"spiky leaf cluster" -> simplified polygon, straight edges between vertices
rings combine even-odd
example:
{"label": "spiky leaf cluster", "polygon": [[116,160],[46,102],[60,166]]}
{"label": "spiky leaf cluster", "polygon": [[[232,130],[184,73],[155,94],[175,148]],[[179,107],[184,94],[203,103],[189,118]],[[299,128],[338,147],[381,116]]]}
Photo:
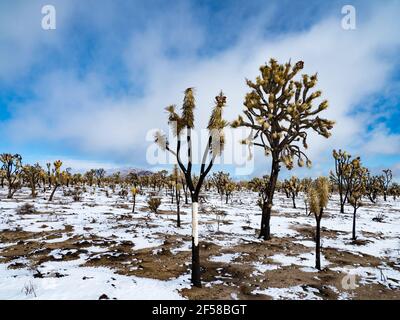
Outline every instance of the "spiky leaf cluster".
{"label": "spiky leaf cluster", "polygon": [[271,154],[289,169],[293,168],[296,158],[298,166],[311,166],[311,162],[301,148],[307,149],[307,136],[310,129],[327,138],[331,135],[330,131],[335,122],[321,118],[317,115],[328,107],[328,103],[325,99],[315,107],[314,103],[321,95],[321,91],[314,91],[317,81],[317,74],[311,76],[304,74],[301,79],[296,80],[295,76],[303,69],[304,63],[300,60],[293,67],[290,63],[280,64],[272,58],[269,63],[260,67],[261,75],[257,77],[255,83],[247,79],[247,84],[252,90],[246,95],[244,103],[244,117],[240,116],[232,123],[232,127],[247,127],[252,129],[250,136],[242,141],[243,144],[261,146],[267,156]]}
{"label": "spiky leaf cluster", "polygon": [[314,215],[319,216],[324,208],[326,208],[329,200],[330,191],[330,187],[329,180],[325,177],[318,177],[314,182],[309,190],[308,195],[308,201],[310,205],[310,212],[316,214]]}

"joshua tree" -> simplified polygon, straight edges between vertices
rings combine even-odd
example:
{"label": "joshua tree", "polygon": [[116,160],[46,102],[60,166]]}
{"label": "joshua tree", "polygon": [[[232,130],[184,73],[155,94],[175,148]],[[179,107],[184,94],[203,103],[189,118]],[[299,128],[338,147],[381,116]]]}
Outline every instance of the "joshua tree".
{"label": "joshua tree", "polygon": [[48,185],[50,189],[51,187],[51,163],[46,163],[47,171]]}
{"label": "joshua tree", "polygon": [[347,201],[349,190],[349,186],[346,186],[346,177],[349,173],[349,169],[351,166],[351,155],[345,151],[339,150],[340,151],[333,150],[333,155],[335,162],[335,172],[331,171],[330,176],[331,181],[337,186],[340,199],[340,212],[344,214],[344,206]]}
{"label": "joshua tree", "polygon": [[236,188],[236,184],[231,180],[229,180],[224,186],[225,199],[225,203],[228,204],[229,199],[231,196],[233,192]]}
{"label": "joshua tree", "polygon": [[221,198],[221,202],[224,194],[224,186],[226,185],[230,178],[229,177],[229,173],[224,173],[223,171],[219,171],[212,174],[211,180]]}
{"label": "joshua tree", "polygon": [[44,194],[46,191],[46,183],[48,183],[49,179],[48,175],[47,174],[45,170],[44,172],[43,168],[40,173],[40,181],[42,182],[43,192]]}
{"label": "joshua tree", "polygon": [[83,181],[83,179],[82,174],[78,173],[74,174],[72,177],[72,181],[73,185],[81,185]]}
{"label": "joshua tree", "polygon": [[6,178],[6,170],[5,170],[2,168],[0,168],[0,184],[1,188],[4,188],[4,181]]}
{"label": "joshua tree", "polygon": [[389,190],[389,194],[393,197],[393,200],[397,200],[395,199],[400,196],[400,185],[397,183],[393,183],[390,188]]}
{"label": "joshua tree", "polygon": [[267,156],[271,155],[272,159],[270,178],[266,190],[265,199],[262,210],[261,228],[259,236],[266,240],[270,239],[270,220],[273,202],[273,198],[282,162],[288,170],[293,168],[295,158],[300,168],[305,162],[309,168],[312,163],[301,147],[307,148],[307,141],[308,131],[312,130],[327,138],[331,135],[329,131],[333,126],[335,122],[321,118],[317,115],[328,107],[328,103],[325,99],[318,106],[314,107],[315,100],[321,96],[321,91],[315,91],[311,93],[317,82],[317,74],[310,76],[304,74],[301,81],[294,81],[295,76],[303,69],[304,64],[301,60],[292,67],[291,62],[281,65],[271,58],[270,63],[260,67],[261,77],[257,77],[255,83],[247,79],[247,85],[251,88],[251,92],[246,95],[244,103],[245,108],[244,113],[246,120],[241,116],[232,123],[232,127],[246,127],[252,129],[249,137],[241,142],[250,146],[254,145],[262,148]]}
{"label": "joshua tree", "polygon": [[354,173],[351,178],[351,183],[352,187],[349,198],[349,202],[353,208],[353,217],[352,236],[352,240],[356,240],[356,217],[358,208],[362,205],[362,198],[365,193],[366,187],[367,173],[367,169],[361,166],[360,162],[353,164],[357,166],[352,169]]}
{"label": "joshua tree", "polygon": [[368,171],[367,170],[366,190],[366,194],[372,203],[376,203],[377,198],[378,194],[382,192],[382,186],[381,177],[379,176],[374,176]]}
{"label": "joshua tree", "polygon": [[84,176],[86,181],[90,187],[93,185],[96,173],[96,170],[92,169],[88,171],[84,174]]}
{"label": "joshua tree", "polygon": [[0,161],[3,163],[2,168],[5,174],[5,178],[8,184],[8,193],[7,198],[11,199],[15,193],[21,186],[20,181],[20,175],[22,168],[22,163],[21,165],[22,157],[18,154],[13,154],[15,155],[5,153],[0,155]]}
{"label": "joshua tree", "polygon": [[39,164],[37,163],[34,165],[25,165],[22,169],[23,174],[24,178],[28,181],[30,189],[31,189],[31,195],[34,199],[37,195],[36,191],[36,187],[42,175],[43,171]]}
{"label": "joshua tree", "polygon": [[105,176],[106,172],[103,168],[100,168],[95,170],[95,176],[97,180],[97,184],[100,189],[103,180]]}
{"label": "joshua tree", "polygon": [[139,184],[139,175],[135,172],[129,172],[126,178],[126,180],[127,182],[135,187],[137,187]]}
{"label": "joshua tree", "polygon": [[301,185],[300,181],[297,177],[293,176],[288,180],[285,180],[283,184],[283,188],[284,188],[289,197],[291,197],[293,205],[293,208],[296,208],[296,204],[295,200],[301,190]]}
{"label": "joshua tree", "polygon": [[147,203],[149,207],[150,211],[156,214],[158,213],[159,206],[161,205],[161,201],[160,197],[156,196],[150,196],[147,201]]}
{"label": "joshua tree", "polygon": [[[309,188],[312,186],[313,180],[310,178],[303,178],[301,181],[301,188],[303,191],[306,196],[308,193]],[[308,201],[307,196],[304,197],[304,201],[305,207],[306,215],[308,215]]]}
{"label": "joshua tree", "polygon": [[309,190],[308,195],[310,206],[310,213],[313,213],[316,221],[316,232],[315,236],[316,246],[316,261],[315,265],[316,269],[321,270],[320,253],[320,225],[323,214],[324,208],[326,208],[328,203],[330,190],[329,189],[329,183],[328,179],[324,177],[320,177],[315,181],[313,185]]}
{"label": "joshua tree", "polygon": [[390,186],[391,182],[393,177],[392,172],[390,169],[385,169],[387,170],[383,170],[383,175],[381,175],[381,180],[380,178],[381,184],[381,188],[383,192],[384,200],[385,201],[387,201],[387,196]]}
{"label": "joshua tree", "polygon": [[268,175],[264,175],[261,179],[257,177],[252,179],[248,184],[249,189],[254,192],[257,192],[259,196],[258,203],[261,209],[264,207],[265,197],[266,193],[267,195],[266,189],[268,185],[269,179],[270,179]]}
{"label": "joshua tree", "polygon": [[136,197],[136,196],[138,192],[138,188],[134,186],[134,187],[131,188],[131,192],[133,201],[132,213],[136,212],[135,211]]}
{"label": "joshua tree", "polygon": [[117,185],[121,184],[122,180],[121,179],[121,174],[119,171],[115,173],[111,176],[111,180],[112,184]]}
{"label": "joshua tree", "polygon": [[[192,157],[192,146],[191,133],[194,126],[194,114],[195,102],[193,88],[187,88],[185,92],[181,116],[175,111],[176,107],[172,105],[166,108],[169,114],[169,123],[172,127],[173,131],[176,136],[176,150],[172,149],[165,135],[161,134],[160,132],[156,133],[155,140],[162,150],[170,152],[176,159],[178,164],[184,175],[187,186],[190,192],[192,204],[192,284],[201,288],[200,270],[200,262],[198,236],[198,208],[199,194],[204,180],[211,169],[217,156],[221,154],[224,142],[223,130],[227,125],[226,121],[222,119],[222,110],[226,102],[226,98],[222,92],[215,98],[215,106],[211,114],[208,125],[209,135],[208,142],[204,152],[200,168],[200,174],[197,182],[193,180],[192,169],[193,162]],[[181,159],[181,146],[182,132],[186,128],[187,154],[187,163],[185,167]],[[207,164],[207,158],[211,158]]]}
{"label": "joshua tree", "polygon": [[61,160],[57,160],[53,162],[54,168],[51,177],[53,188],[52,192],[49,198],[50,203],[51,202],[58,187],[61,185],[63,176],[61,170],[62,162]]}

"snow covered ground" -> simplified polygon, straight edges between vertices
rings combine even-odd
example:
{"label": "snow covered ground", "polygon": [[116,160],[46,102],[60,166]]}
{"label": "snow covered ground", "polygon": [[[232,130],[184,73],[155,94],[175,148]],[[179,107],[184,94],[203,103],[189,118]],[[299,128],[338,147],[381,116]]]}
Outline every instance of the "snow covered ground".
{"label": "snow covered ground", "polygon": [[[113,194],[110,189],[88,188],[81,201],[75,202],[59,189],[52,204],[47,201],[50,191],[33,200],[28,189],[23,189],[11,200],[6,199],[6,190],[0,189],[0,299],[172,299],[215,299],[362,299],[375,298],[400,299],[400,201],[390,200],[371,205],[366,199],[364,207],[360,208],[357,220],[357,241],[351,241],[352,216],[350,207],[345,214],[339,214],[337,197],[333,196],[322,222],[322,272],[314,269],[314,217],[306,215],[301,194],[297,200],[297,209],[292,208],[292,202],[282,194],[277,194],[271,221],[272,241],[264,242],[257,238],[261,215],[256,194],[249,192],[235,193],[228,205],[214,192],[205,194],[207,202],[200,204],[200,238],[203,288],[190,288],[190,206],[186,205],[182,208],[182,227],[176,228],[176,207],[162,190],[163,201],[158,214],[150,213],[146,204],[146,195],[138,195],[135,214],[131,213],[131,199],[118,196],[118,188]],[[27,202],[33,204],[36,212],[21,214],[17,209]],[[372,221],[379,214],[383,215],[383,222]],[[226,215],[217,214],[222,210]]]}

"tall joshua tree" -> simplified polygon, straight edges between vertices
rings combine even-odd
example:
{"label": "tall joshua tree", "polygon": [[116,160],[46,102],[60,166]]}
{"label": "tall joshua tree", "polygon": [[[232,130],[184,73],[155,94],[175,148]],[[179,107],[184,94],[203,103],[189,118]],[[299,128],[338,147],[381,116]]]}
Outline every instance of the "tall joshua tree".
{"label": "tall joshua tree", "polygon": [[[155,136],[155,141],[161,149],[170,152],[176,159],[179,167],[184,174],[186,183],[190,193],[192,205],[192,282],[194,286],[201,287],[200,272],[200,262],[198,236],[198,204],[200,191],[205,178],[211,169],[217,156],[221,154],[224,143],[223,129],[227,126],[227,122],[222,118],[222,110],[226,103],[226,98],[222,92],[215,98],[215,106],[211,114],[208,125],[209,135],[208,142],[203,155],[198,178],[194,179],[192,173],[192,144],[191,133],[194,126],[194,114],[195,102],[193,88],[187,88],[185,92],[181,115],[178,114],[174,105],[165,108],[169,114],[169,123],[176,137],[176,149],[173,150],[165,135],[158,132]],[[184,129],[186,129],[187,162],[186,166],[181,159],[181,151],[182,137]]]}
{"label": "tall joshua tree", "polygon": [[313,213],[316,221],[316,231],[315,235],[316,247],[316,263],[315,265],[316,269],[321,270],[320,253],[320,232],[321,220],[323,216],[324,210],[327,206],[328,203],[330,190],[329,189],[329,183],[328,179],[324,177],[320,177],[315,181],[309,190],[308,195],[308,200],[310,204],[310,213]]}
{"label": "tall joshua tree", "polygon": [[22,169],[22,165],[21,163],[22,159],[21,155],[17,154],[12,155],[12,154],[5,153],[0,155],[0,162],[2,162],[2,169],[4,170],[5,178],[8,184],[8,193],[7,198],[11,199],[15,193],[21,186],[20,181],[20,174]]}
{"label": "tall joshua tree", "polygon": [[325,99],[315,108],[315,100],[321,96],[321,91],[312,91],[317,82],[317,74],[311,76],[304,74],[301,80],[294,80],[296,75],[303,69],[304,64],[301,60],[292,66],[290,62],[283,65],[272,59],[269,63],[260,67],[261,76],[257,77],[255,83],[247,79],[247,85],[251,88],[251,92],[246,95],[244,103],[245,108],[243,112],[246,120],[241,115],[232,123],[232,127],[246,127],[252,129],[248,138],[242,141],[243,144],[258,146],[264,150],[266,156],[272,156],[271,170],[264,198],[262,212],[260,236],[265,240],[270,239],[270,220],[273,203],[273,199],[282,162],[288,170],[293,168],[295,159],[300,167],[306,164],[310,168],[311,162],[301,147],[307,149],[307,141],[308,131],[312,130],[327,138],[335,122],[321,118],[317,115],[328,107],[328,103]]}

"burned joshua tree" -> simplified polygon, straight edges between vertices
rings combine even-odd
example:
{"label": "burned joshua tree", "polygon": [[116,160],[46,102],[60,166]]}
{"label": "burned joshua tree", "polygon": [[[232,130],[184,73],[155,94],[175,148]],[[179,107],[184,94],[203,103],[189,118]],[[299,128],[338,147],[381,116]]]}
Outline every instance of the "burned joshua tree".
{"label": "burned joshua tree", "polygon": [[252,129],[249,137],[241,142],[250,146],[254,145],[262,148],[267,156],[272,156],[272,163],[270,177],[265,191],[262,211],[261,228],[259,236],[266,240],[270,239],[270,220],[275,190],[282,163],[289,170],[293,168],[295,159],[301,168],[305,163],[310,168],[311,162],[301,147],[308,149],[307,141],[308,131],[312,130],[327,138],[331,135],[329,131],[333,128],[334,122],[326,119],[321,118],[317,115],[328,107],[328,103],[325,99],[315,107],[316,100],[322,95],[321,91],[312,91],[317,83],[317,74],[310,76],[304,74],[301,80],[294,80],[295,76],[303,69],[304,64],[301,60],[292,66],[290,62],[283,65],[272,59],[269,63],[260,67],[261,76],[257,77],[255,83],[247,79],[247,85],[251,88],[251,92],[246,95],[244,103],[245,108],[244,113],[246,120],[241,116],[232,123],[232,127],[246,127]]}
{"label": "burned joshua tree", "polygon": [[[200,262],[198,236],[198,210],[199,194],[205,178],[211,169],[217,156],[221,154],[224,143],[223,129],[227,126],[227,122],[222,118],[222,110],[226,102],[226,98],[222,92],[215,98],[215,106],[211,114],[208,125],[209,135],[208,142],[204,152],[200,168],[200,174],[196,180],[193,178],[192,169],[193,162],[192,157],[192,143],[191,134],[194,127],[194,114],[195,102],[193,88],[187,88],[185,92],[181,116],[176,111],[176,107],[173,105],[166,108],[169,114],[169,123],[172,127],[173,131],[176,136],[176,149],[174,150],[171,146],[165,135],[161,134],[160,132],[156,133],[155,140],[161,149],[170,152],[176,159],[179,167],[183,172],[187,186],[190,192],[192,204],[192,284],[201,288],[200,271]],[[181,158],[181,150],[182,138],[184,129],[186,129],[187,164],[185,166]]]}

